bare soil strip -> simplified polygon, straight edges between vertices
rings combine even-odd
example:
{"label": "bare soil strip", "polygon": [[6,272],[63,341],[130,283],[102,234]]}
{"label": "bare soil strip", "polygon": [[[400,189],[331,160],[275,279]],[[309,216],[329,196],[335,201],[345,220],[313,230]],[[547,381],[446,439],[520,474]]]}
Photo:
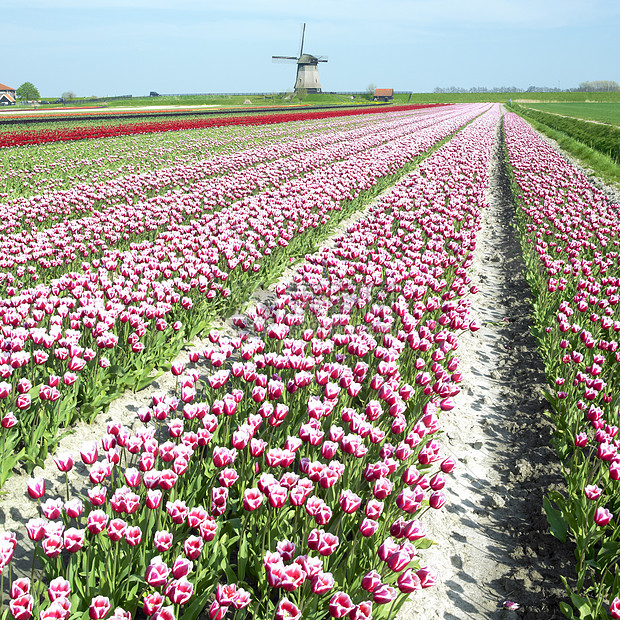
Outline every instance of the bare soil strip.
{"label": "bare soil strip", "polygon": [[[482,326],[479,331],[462,336],[457,354],[464,380],[453,410],[442,415],[442,445],[459,463],[446,486],[448,501],[432,523],[431,537],[439,543],[424,555],[438,569],[441,582],[436,588],[414,593],[401,614],[401,620],[441,618],[452,620],[468,618],[535,618],[539,620],[562,617],[557,602],[566,598],[560,575],[571,578],[574,559],[570,545],[563,545],[549,534],[542,504],[544,490],[562,485],[559,464],[550,444],[552,429],[545,415],[546,402],[541,392],[545,382],[543,366],[528,328],[531,322],[530,292],[522,273],[524,268],[514,225],[514,207],[506,174],[498,132],[492,164],[491,185],[488,193],[489,207],[484,211],[471,276],[479,291],[472,299],[472,314]],[[506,599],[520,604],[517,612],[503,608]]]}

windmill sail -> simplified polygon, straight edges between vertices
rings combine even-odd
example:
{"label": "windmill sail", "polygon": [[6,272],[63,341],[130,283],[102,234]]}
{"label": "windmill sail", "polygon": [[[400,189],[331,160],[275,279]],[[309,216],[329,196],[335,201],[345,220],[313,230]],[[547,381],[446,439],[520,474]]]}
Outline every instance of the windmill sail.
{"label": "windmill sail", "polygon": [[302,29],[301,38],[301,43],[299,56],[300,58],[303,54],[303,47],[305,35],[305,31],[306,25],[304,22]]}

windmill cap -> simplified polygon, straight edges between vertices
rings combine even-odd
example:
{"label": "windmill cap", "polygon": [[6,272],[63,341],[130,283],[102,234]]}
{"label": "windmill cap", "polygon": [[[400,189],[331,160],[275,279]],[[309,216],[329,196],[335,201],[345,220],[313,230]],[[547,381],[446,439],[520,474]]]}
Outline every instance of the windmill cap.
{"label": "windmill cap", "polygon": [[298,58],[298,63],[307,64],[318,64],[318,58],[312,55],[308,54],[303,54]]}

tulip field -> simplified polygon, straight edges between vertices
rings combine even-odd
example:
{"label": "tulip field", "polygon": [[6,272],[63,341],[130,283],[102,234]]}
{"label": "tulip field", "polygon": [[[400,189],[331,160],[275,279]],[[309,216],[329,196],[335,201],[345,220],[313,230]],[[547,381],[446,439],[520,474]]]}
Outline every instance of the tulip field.
{"label": "tulip field", "polygon": [[[141,122],[127,123],[123,124],[106,122],[95,125],[91,121],[76,127],[67,127],[60,116],[58,122],[64,126],[58,129],[26,130],[10,130],[0,131],[0,147],[43,144],[48,142],[67,141],[159,132],[175,131],[208,127],[265,125],[307,119],[333,118],[342,116],[380,114],[384,111],[380,108],[374,109],[363,108],[355,110],[312,111],[284,113],[203,118],[198,117],[170,120],[157,119],[157,114],[143,112]],[[440,104],[428,104],[423,106],[413,105],[391,107],[391,111],[431,107]],[[131,120],[136,121],[134,112]]]}
{"label": "tulip field", "polygon": [[505,116],[506,151],[518,207],[518,218],[530,285],[535,295],[535,329],[550,388],[548,396],[556,429],[554,446],[562,462],[566,485],[566,493],[554,491],[545,499],[545,509],[554,535],[565,541],[569,531],[576,544],[578,582],[569,592],[571,602],[580,615],[574,615],[567,603],[562,609],[568,617],[590,618],[609,617],[605,603],[611,602],[610,617],[620,618],[620,582],[617,565],[620,558],[620,456],[618,452],[619,362],[618,343],[614,337],[620,329],[616,308],[619,300],[618,206],[613,204],[578,171],[561,157],[514,113]]}
{"label": "tulip field", "polygon": [[[425,559],[428,524],[442,507],[455,463],[441,443],[441,413],[457,407],[461,374],[457,352],[462,333],[479,329],[468,313],[475,287],[469,277],[489,181],[489,168],[498,126],[502,127],[530,284],[536,296],[535,329],[549,378],[558,452],[567,476],[566,494],[550,493],[544,504],[554,535],[576,541],[579,581],[563,611],[570,617],[620,617],[620,583],[616,577],[620,546],[617,443],[618,367],[615,308],[619,298],[616,212],[606,200],[513,114],[503,115],[498,104],[462,104],[418,109],[402,107],[370,114],[308,116],[263,124],[164,128],[165,133],[93,131],[52,142],[13,135],[0,151],[0,310],[2,335],[0,357],[0,486],[19,478],[36,516],[25,521],[23,532],[0,533],[1,618],[54,620],[145,617],[153,620],[395,618],[405,602],[420,597],[441,578]],[[145,389],[165,371],[176,377],[174,394],[155,390],[130,427],[114,421],[72,454],[57,448],[78,422],[92,423],[120,393]],[[63,483],[50,489],[42,469],[51,455]],[[33,555],[26,568],[11,565],[17,546],[26,545]],[[272,295],[263,303],[251,301],[253,292],[271,287]],[[185,347],[189,362],[174,361]]]}

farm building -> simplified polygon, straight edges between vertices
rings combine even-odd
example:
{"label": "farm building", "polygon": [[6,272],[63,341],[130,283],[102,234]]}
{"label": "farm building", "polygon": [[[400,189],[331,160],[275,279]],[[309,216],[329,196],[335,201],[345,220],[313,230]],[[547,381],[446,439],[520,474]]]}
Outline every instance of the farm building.
{"label": "farm building", "polygon": [[393,100],[393,89],[389,88],[376,88],[374,92],[374,101],[385,101],[385,102]]}
{"label": "farm building", "polygon": [[15,89],[0,83],[0,104],[5,105],[12,105],[16,103],[16,94]]}

